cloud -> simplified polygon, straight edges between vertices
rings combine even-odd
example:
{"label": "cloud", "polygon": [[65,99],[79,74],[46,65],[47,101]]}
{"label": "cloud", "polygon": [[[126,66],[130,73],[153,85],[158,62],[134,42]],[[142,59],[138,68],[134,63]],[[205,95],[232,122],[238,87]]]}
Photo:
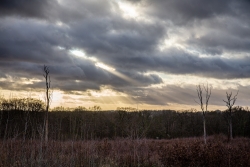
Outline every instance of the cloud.
{"label": "cloud", "polygon": [[147,16],[154,18],[159,18],[173,23],[177,25],[182,25],[182,26],[203,20],[207,20],[218,17],[223,16],[236,17],[241,18],[241,17],[246,19],[250,15],[249,8],[250,4],[248,0],[223,0],[219,1],[215,0],[209,1],[201,0],[203,1],[197,0],[188,0],[184,1],[180,0],[141,0],[141,3],[144,8],[144,11]]}
{"label": "cloud", "polygon": [[[89,60],[76,57],[70,55],[68,49],[72,47],[69,44],[71,40],[64,34],[66,30],[57,26],[42,22],[19,20],[13,18],[12,20],[2,19],[4,23],[5,23],[0,32],[1,36],[0,41],[3,45],[1,45],[0,50],[1,58],[0,56],[1,64],[1,68],[3,72],[16,77],[34,77],[41,78],[42,74],[42,68],[44,64],[49,66],[54,79],[61,84],[55,84],[55,87],[61,89],[70,90],[70,85],[62,84],[62,82],[67,82],[71,83],[71,89],[75,91],[77,87],[79,90],[96,89],[102,85],[120,86],[131,85],[131,84],[118,77],[103,70],[95,66],[95,63]],[[133,79],[139,80],[140,85],[145,85],[162,82],[160,78],[154,75],[147,76],[141,73],[128,71],[126,75],[131,75]],[[87,84],[76,83],[75,80],[85,81]],[[66,49],[59,49],[61,45]]]}
{"label": "cloud", "polygon": [[[135,89],[127,89],[124,93],[130,94],[134,101],[139,104],[148,104],[155,105],[168,106],[172,104],[181,104],[193,106],[196,106],[199,101],[196,90],[196,86],[192,84],[178,84],[174,85],[170,84],[162,87],[143,88]],[[225,90],[224,89],[212,88],[211,91],[211,97],[209,101],[209,104],[208,109],[211,110],[211,105],[214,105],[226,108],[226,104],[222,101],[226,99],[226,92],[230,93],[231,92],[235,95],[239,89],[239,93],[237,97],[238,98],[235,104],[237,106],[244,106],[248,104],[246,99],[249,99],[249,93],[248,93],[250,88],[249,86],[245,86],[239,85],[238,88],[233,88]]]}
{"label": "cloud", "polygon": [[70,25],[71,28],[68,33],[72,37],[74,42],[73,45],[76,47],[82,48],[90,54],[95,54],[102,59],[101,55],[110,56],[118,56],[122,55],[128,57],[133,56],[134,52],[146,52],[155,49],[165,32],[164,27],[160,24],[155,24],[144,22],[128,21],[121,18],[113,17],[115,18],[98,18],[94,20],[92,19],[85,20],[84,22],[81,22]]}
{"label": "cloud", "polygon": [[166,20],[178,25],[181,25],[198,20],[211,18],[212,17],[226,13],[230,13],[232,12],[231,5],[232,0],[226,0],[218,1],[214,0],[207,2],[209,1],[191,0],[185,0],[187,1],[178,0],[172,1],[174,0],[144,0],[145,12],[148,16],[155,17]]}
{"label": "cloud", "polygon": [[51,6],[56,4],[57,1],[53,0],[42,0],[44,1],[36,0],[2,0],[0,3],[0,16],[4,17],[5,16],[19,16],[24,17],[41,18],[45,18],[49,16]]}
{"label": "cloud", "polygon": [[[96,0],[74,1],[61,0],[54,1],[31,1],[25,0],[21,1],[9,0],[0,1],[0,79],[5,80],[7,84],[1,83],[1,88],[14,89],[43,88],[42,68],[45,63],[50,67],[54,88],[67,92],[92,90],[99,90],[103,85],[121,92],[125,92],[136,100],[140,99],[142,103],[165,105],[172,103],[191,103],[188,99],[191,93],[179,87],[170,86],[159,89],[154,88],[150,86],[167,82],[159,73],[175,75],[186,75],[204,78],[215,78],[220,80],[229,79],[241,79],[250,78],[249,54],[250,34],[249,8],[250,4],[248,0],[224,0],[220,1],[190,0],[185,1],[177,0],[123,0],[119,1],[109,0],[100,1]],[[136,9],[137,15],[133,17],[126,17],[126,10],[120,10],[123,3],[129,3],[129,7]],[[97,62],[110,66],[115,69],[115,73],[96,66]],[[72,55],[69,51],[78,49],[84,52],[85,57],[79,57]],[[22,78],[35,78],[40,80],[25,85]],[[164,91],[169,91],[169,95],[164,95]],[[13,78],[21,81],[15,83]]]}
{"label": "cloud", "polygon": [[250,33],[249,21],[236,18],[226,17],[221,17],[219,18],[215,18],[209,22],[208,23],[204,23],[205,25],[199,27],[196,31],[199,32],[203,32],[201,33],[196,35],[190,36],[188,40],[184,41],[189,45],[192,45],[194,48],[200,51],[205,50],[212,55],[220,55],[224,53],[231,52],[237,53],[238,52],[249,52],[250,35],[249,31]]}
{"label": "cloud", "polygon": [[72,23],[82,21],[86,19],[93,19],[93,20],[99,17],[112,17],[116,13],[113,13],[115,9],[114,3],[111,3],[114,1],[106,0],[99,1],[97,0],[83,0],[85,1],[73,0],[70,1],[66,0],[60,0],[58,5],[54,7],[56,12],[56,18],[61,21],[65,23]]}
{"label": "cloud", "polygon": [[137,69],[138,71],[145,72],[155,71],[162,72],[179,75],[183,74],[196,75],[203,77],[207,77],[224,79],[243,78],[248,78],[250,77],[249,73],[250,67],[247,62],[250,62],[250,57],[246,56],[242,58],[231,58],[231,59],[219,57],[201,57],[198,55],[189,53],[183,50],[175,48],[171,48],[162,52],[155,52],[155,55],[142,55],[135,57],[131,57],[127,58],[121,57],[114,58],[114,63],[115,61],[118,67],[119,63],[123,68],[132,69]]}

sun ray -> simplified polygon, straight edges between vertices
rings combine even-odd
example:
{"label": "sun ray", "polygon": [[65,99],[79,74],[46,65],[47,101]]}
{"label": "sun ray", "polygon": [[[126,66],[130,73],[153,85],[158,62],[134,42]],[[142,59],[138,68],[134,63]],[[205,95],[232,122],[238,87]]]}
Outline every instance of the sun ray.
{"label": "sun ray", "polygon": [[119,72],[114,68],[104,63],[99,61],[97,58],[93,57],[91,57],[87,56],[85,52],[79,49],[73,49],[68,51],[70,52],[70,53],[75,56],[90,60],[94,63],[95,63],[95,67],[96,66],[111,73],[116,76],[126,81],[135,85],[137,85],[141,84],[137,81]]}
{"label": "sun ray", "polygon": [[95,64],[96,66],[108,71],[115,71],[115,68],[113,68],[103,63],[102,63],[99,62]]}

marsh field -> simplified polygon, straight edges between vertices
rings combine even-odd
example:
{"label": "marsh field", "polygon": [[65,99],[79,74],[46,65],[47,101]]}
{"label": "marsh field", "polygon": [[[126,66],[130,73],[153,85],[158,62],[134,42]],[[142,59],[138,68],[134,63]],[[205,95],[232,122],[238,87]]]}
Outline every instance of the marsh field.
{"label": "marsh field", "polygon": [[178,167],[184,166],[185,167],[202,166],[217,167],[240,166],[245,167],[250,165],[250,139],[244,138],[237,138],[228,143],[226,137],[222,135],[208,137],[208,143],[204,145],[202,138],[163,139],[159,140],[153,139],[134,139],[124,138],[110,140],[110,139],[93,140],[75,141],[71,140],[65,141],[60,141],[50,140],[46,145],[39,140],[14,140],[16,139],[1,140],[0,145],[1,150],[0,155],[0,166],[6,167],[31,166],[46,166],[63,167],[67,166],[78,167],[94,167],[98,166],[105,167],[159,167],[171,166]]}
{"label": "marsh field", "polygon": [[49,112],[49,137],[46,143],[44,139],[44,112],[30,109],[22,110],[12,108],[1,110],[0,115],[1,128],[0,153],[0,167],[27,166],[42,166],[66,167],[64,166],[81,167],[116,167],[139,166],[143,167],[188,166],[226,166],[240,166],[244,167],[250,165],[250,134],[249,130],[250,124],[250,113],[247,108],[235,107],[233,111],[233,140],[228,141],[228,126],[226,116],[226,112],[220,111],[215,111],[207,112],[207,142],[205,145],[203,139],[202,113],[194,110],[180,111],[167,110],[161,111],[84,111],[79,108],[72,111],[55,111]]}

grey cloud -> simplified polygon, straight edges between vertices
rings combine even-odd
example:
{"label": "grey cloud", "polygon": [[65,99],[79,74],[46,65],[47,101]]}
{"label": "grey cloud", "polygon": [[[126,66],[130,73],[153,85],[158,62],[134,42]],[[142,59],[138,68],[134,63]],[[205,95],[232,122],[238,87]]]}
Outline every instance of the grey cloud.
{"label": "grey cloud", "polygon": [[[145,10],[148,11],[150,16],[154,18],[158,18],[163,19],[174,24],[173,29],[184,28],[188,35],[193,28],[197,28],[195,34],[198,34],[198,38],[190,34],[188,40],[184,42],[187,46],[195,49],[202,53],[213,55],[220,55],[227,52],[232,52],[249,51],[250,33],[250,22],[248,18],[250,17],[249,6],[250,8],[250,2],[245,0],[231,0],[215,1],[217,0],[209,1],[201,1],[197,0],[179,1],[181,0],[173,1],[169,0],[165,1],[158,0],[153,2],[145,0],[146,4],[149,4]],[[199,27],[206,27],[200,30]]]}
{"label": "grey cloud", "polygon": [[94,0],[84,0],[86,1],[73,0],[67,1],[69,0],[62,0],[59,4],[59,5],[55,7],[56,13],[56,18],[61,21],[65,23],[72,23],[76,22],[83,21],[86,19],[91,19],[95,20],[99,17],[110,17],[113,15],[112,10],[113,7],[111,1],[107,0],[98,1]]}
{"label": "grey cloud", "polygon": [[190,0],[183,1],[181,0],[155,0],[153,1],[149,0],[145,0],[146,4],[148,4],[146,11],[150,16],[160,17],[162,19],[168,20],[176,24],[185,24],[189,22],[189,21],[193,21],[203,19],[214,17],[214,16],[226,13],[230,13],[232,12],[231,5],[232,0],[224,0],[220,1],[214,0],[210,1]]}
{"label": "grey cloud", "polygon": [[[143,104],[162,105],[164,106],[173,103],[178,104],[191,105],[195,106],[199,101],[198,99],[195,85],[191,85],[187,84],[183,83],[185,84],[177,85],[169,85],[159,88],[149,88],[145,89],[143,88],[131,89],[127,89],[126,88],[125,93],[130,94],[134,101],[135,101],[139,104]],[[234,95],[239,89],[239,93],[237,97],[238,98],[235,104],[237,106],[244,106],[248,105],[248,101],[246,100],[250,98],[248,91],[249,93],[250,87],[248,86],[244,86],[240,85],[239,84],[238,89],[231,89],[225,90],[216,88],[212,88],[211,99],[210,97],[208,109],[210,109],[210,105],[225,106],[225,110],[227,108],[224,102],[222,101],[226,99],[226,92],[230,93],[231,91]]]}
{"label": "grey cloud", "polygon": [[20,77],[33,78],[37,78],[40,74],[42,77],[42,65],[32,64],[34,63],[22,62],[3,62],[1,61],[0,63],[1,67],[1,71],[6,75],[4,76],[10,75],[10,76],[19,78]]}
{"label": "grey cloud", "polygon": [[246,57],[241,59],[228,59],[216,57],[206,58],[200,58],[200,57],[188,54],[184,55],[165,56],[161,58],[161,67],[159,66],[160,70],[176,74],[188,74],[197,75],[205,77],[209,77],[221,79],[245,78],[246,78],[250,77],[249,73],[250,67],[245,62],[249,62],[250,58]]}
{"label": "grey cloud", "polygon": [[[170,103],[189,104],[191,105],[196,103],[195,102],[194,100],[196,97],[195,85],[184,85],[184,88],[179,85],[168,85],[160,88],[134,88],[123,89],[123,92],[129,94],[133,99],[135,101],[139,104],[163,105],[169,105]],[[116,90],[120,91],[122,90],[118,89]]]}
{"label": "grey cloud", "polygon": [[86,81],[74,82],[76,81],[71,81],[65,80],[67,81],[62,82],[64,81],[59,82],[55,82],[53,86],[54,86],[55,89],[58,89],[63,91],[67,93],[67,92],[76,91],[85,91],[89,89],[94,90],[100,90],[100,85],[98,83]]}
{"label": "grey cloud", "polygon": [[250,2],[247,0],[219,0],[221,1],[214,0],[210,1],[200,0],[184,0],[186,1],[178,0],[142,0],[144,3],[145,11],[150,17],[163,19],[171,22],[175,24],[183,26],[187,24],[192,24],[201,20],[207,20],[215,17],[222,16],[236,17],[246,19],[249,17],[250,11],[249,13]]}
{"label": "grey cloud", "polygon": [[[42,76],[42,68],[44,64],[48,65],[50,68],[52,76],[57,82],[62,82],[64,81],[71,82],[75,80],[88,81],[92,82],[93,88],[96,89],[98,84],[100,86],[105,84],[115,86],[120,86],[129,85],[132,83],[128,83],[122,79],[115,76],[95,66],[94,63],[88,60],[75,57],[71,55],[68,55],[67,51],[57,49],[56,46],[62,45],[58,42],[62,39],[64,39],[60,33],[58,36],[53,34],[52,32],[58,32],[55,27],[50,27],[45,33],[42,24],[42,29],[36,30],[36,25],[31,24],[31,28],[27,30],[21,21],[20,30],[14,26],[9,26],[16,31],[11,32],[6,28],[2,28],[1,34],[3,38],[0,39],[0,41],[3,45],[0,47],[1,61],[1,70],[4,72],[16,77],[38,77],[38,78]],[[132,77],[138,80],[143,85],[145,85],[162,82],[162,80],[158,77],[153,75],[147,76],[135,72]],[[90,83],[82,87],[85,90],[88,85],[92,88]],[[72,89],[75,90],[76,86],[72,83]],[[61,88],[66,88],[66,87],[61,86]],[[67,90],[71,90],[68,88],[67,86]]]}
{"label": "grey cloud", "polygon": [[[58,50],[56,46],[62,46],[69,50],[72,46],[82,48],[87,51],[87,53],[91,55],[92,53],[97,57],[104,62],[111,62],[112,66],[112,59],[114,57],[125,55],[127,57],[133,56],[133,52],[134,50],[146,52],[148,50],[152,50],[157,43],[159,36],[157,33],[164,30],[162,28],[157,26],[148,24],[142,25],[138,23],[132,23],[128,22],[127,24],[119,22],[112,29],[107,29],[108,24],[104,22],[92,21],[90,20],[89,24],[84,25],[83,23],[77,24],[78,28],[75,28],[73,24],[70,32],[72,36],[66,35],[69,30],[45,23],[35,22],[13,19],[8,22],[4,18],[0,33],[2,38],[0,40],[1,44],[0,51],[1,55],[0,60],[4,62],[28,62],[37,64],[41,66],[44,64],[56,66],[60,69],[60,66],[66,66],[69,64],[74,64],[83,70],[88,79],[95,81],[102,81],[102,84],[111,84],[112,86],[111,79],[117,85],[128,84],[120,79],[112,79],[115,77],[97,69],[92,62],[85,60],[85,63],[72,58],[65,50]],[[145,83],[154,83],[161,82],[160,79],[153,76],[149,76],[148,82],[142,82]],[[114,35],[107,34],[113,29],[118,33]],[[140,79],[144,79],[148,78],[142,75]],[[141,75],[134,73],[136,78]],[[64,79],[65,77],[61,76],[57,79]],[[58,70],[54,69],[54,71],[63,71],[63,70]],[[127,75],[133,75],[131,72]],[[77,62],[82,62],[78,65]],[[22,64],[15,64],[18,66]],[[151,38],[155,35],[154,39]]]}
{"label": "grey cloud", "polygon": [[110,15],[112,7],[110,1],[106,0],[95,2],[97,1],[84,1],[70,0],[72,1],[64,0],[60,1],[54,0],[42,0],[44,1],[38,0],[4,0],[0,2],[0,17],[7,17],[12,16],[10,17],[27,18],[33,18],[51,21],[52,22],[57,21],[61,21],[65,23],[78,21],[87,18],[92,18],[100,16]]}
{"label": "grey cloud", "polygon": [[250,57],[237,58],[231,59],[216,57],[199,57],[199,55],[191,54],[183,50],[174,48],[163,51],[165,52],[155,52],[154,55],[145,55],[143,54],[136,57],[131,57],[129,58],[117,57],[113,62],[117,63],[116,67],[120,64],[122,68],[132,69],[136,69],[139,71],[145,72],[156,71],[175,74],[183,74],[198,75],[204,77],[209,77],[222,79],[229,78],[227,79],[238,78],[246,78],[250,77],[250,72],[249,74],[250,67],[248,63],[250,61]]}
{"label": "grey cloud", "polygon": [[[245,38],[242,38],[243,33],[238,36],[237,36],[234,34],[229,33],[231,34],[224,33],[226,32],[222,30],[215,33],[216,32],[207,33],[199,38],[194,38],[187,41],[187,43],[192,44],[195,46],[196,46],[197,50],[201,49],[205,49],[208,53],[213,54],[220,54],[222,50],[226,52],[229,51],[249,51],[250,49],[249,47],[250,43],[250,38],[245,36]],[[249,30],[250,32],[250,27]]]}
{"label": "grey cloud", "polygon": [[[82,2],[76,1],[62,1],[67,3],[58,4],[55,8],[56,11],[59,11],[58,16],[54,16],[59,20],[66,21],[62,19],[69,17],[70,23],[65,22],[70,27],[70,31],[62,33],[68,34],[72,37],[72,41],[69,39],[66,40],[61,37],[60,41],[66,41],[68,48],[71,42],[75,46],[83,47],[90,53],[97,53],[109,52],[106,54],[113,54],[116,52],[125,52],[125,54],[132,54],[130,52],[147,50],[155,48],[165,33],[163,25],[158,24],[154,19],[154,25],[136,21],[126,20],[112,12],[112,4],[108,1],[104,1],[101,3],[96,3],[96,1],[86,1]],[[185,1],[163,1],[159,0],[152,2],[148,0],[144,2],[151,4],[147,6],[152,15],[164,15],[164,19],[173,21],[182,22],[182,21],[189,22],[196,19],[211,18],[217,15],[225,16],[238,8],[243,9],[248,5],[249,5],[247,1],[237,1],[228,0],[207,2],[194,0]],[[200,39],[198,40],[192,39],[189,41],[197,45],[200,41],[205,46],[199,45],[204,53],[218,54],[222,53],[220,46],[224,46],[228,48],[248,49],[249,39],[242,40],[233,36],[229,37],[231,33],[240,37],[245,37],[249,29],[242,26],[239,27],[235,26],[234,30],[228,30],[229,36],[225,39],[223,35],[221,35],[217,38],[211,38],[215,35],[208,34]],[[221,29],[226,28],[226,24],[220,28]],[[237,16],[241,17],[242,13],[237,14]],[[79,14],[79,18],[75,16]],[[203,24],[199,22],[196,24]],[[116,33],[111,34],[112,31]],[[61,28],[57,28],[58,31]],[[209,46],[213,44],[215,46]]]}
{"label": "grey cloud", "polygon": [[2,0],[0,3],[0,16],[15,16],[30,17],[45,18],[49,16],[50,10],[51,5],[55,5],[57,1],[51,0],[42,0],[44,1],[38,0]]}
{"label": "grey cloud", "polygon": [[[98,83],[91,82],[85,81],[87,82],[78,82],[67,80],[59,82],[52,78],[51,81],[51,88],[52,90],[56,89],[61,90],[67,93],[73,91],[85,91],[89,89],[94,90],[100,90],[100,85],[96,84]],[[29,84],[23,84],[20,79],[21,78],[16,77],[15,76],[14,81],[9,81],[1,82],[0,84],[0,88],[7,90],[25,91],[36,90],[44,90],[45,86],[45,81],[40,82],[36,82]]]}
{"label": "grey cloud", "polygon": [[34,21],[18,20],[19,19],[1,19],[0,34],[1,38],[0,39],[0,55],[1,53],[0,61],[25,61],[37,63],[46,63],[46,65],[50,61],[60,62],[67,61],[67,57],[63,51],[59,51],[55,48],[60,45],[64,45],[62,41],[65,41],[66,37],[64,35],[63,30],[52,25],[45,23],[38,22]]}
{"label": "grey cloud", "polygon": [[[44,64],[49,66],[54,87],[68,92],[76,90],[84,91],[88,89],[99,90],[102,85],[107,85],[119,91],[127,93],[144,103],[166,105],[173,102],[180,103],[186,103],[186,98],[193,97],[191,92],[176,86],[171,86],[161,89],[142,89],[150,85],[162,83],[162,79],[157,74],[149,74],[153,71],[181,75],[192,75],[222,79],[245,78],[250,78],[250,65],[249,48],[250,40],[249,1],[224,0],[220,1],[215,0],[209,1],[189,0],[185,1],[177,0],[153,0],[126,0],[134,3],[144,11],[148,20],[126,19],[119,14],[117,4],[107,0],[101,1],[63,1],[59,3],[52,1],[5,1],[0,2],[0,67],[1,71],[0,76],[6,78],[7,74],[20,79],[21,77],[42,79],[42,68]],[[182,44],[189,48],[195,49],[198,53],[191,53],[184,49],[171,48],[159,51],[158,46],[165,38],[169,38],[169,29],[183,29],[187,33],[197,27],[196,33],[202,32],[199,37],[192,34],[187,34],[188,40],[183,39]],[[84,50],[87,56],[94,56],[100,61],[115,68],[120,73],[138,82],[137,86],[105,70],[95,66],[95,62],[82,58],[72,56],[67,52],[73,48],[78,48]],[[38,82],[31,85],[25,85],[18,83],[1,83],[2,87],[13,89],[24,88],[43,88],[43,83]],[[222,58],[223,53],[234,53],[236,58]],[[237,53],[244,53],[246,57],[238,58]],[[208,57],[199,57],[203,53],[214,56]],[[193,103],[187,99],[187,103]],[[160,100],[165,98],[169,101]],[[58,46],[65,48],[61,50]],[[203,30],[198,27],[205,27]]]}
{"label": "grey cloud", "polygon": [[[155,49],[165,32],[163,25],[159,24],[146,23],[142,22],[130,21],[122,20],[122,18],[112,17],[114,18],[102,18],[94,20],[90,19],[78,23],[72,24],[69,33],[74,39],[74,45],[84,49],[90,54],[99,54],[103,55],[104,54],[108,56],[113,55],[117,56],[117,54],[127,54],[127,56],[132,56],[134,53],[131,52],[144,52]],[[100,56],[101,59],[104,56]]]}

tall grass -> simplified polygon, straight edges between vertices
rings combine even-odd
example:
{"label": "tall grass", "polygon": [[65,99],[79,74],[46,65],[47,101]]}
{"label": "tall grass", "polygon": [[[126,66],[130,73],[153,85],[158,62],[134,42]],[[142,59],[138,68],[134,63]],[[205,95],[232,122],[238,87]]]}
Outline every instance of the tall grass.
{"label": "tall grass", "polygon": [[0,166],[3,167],[28,166],[35,167],[39,166],[70,167],[94,167],[98,166],[107,167],[124,167],[128,166],[133,167],[153,167],[172,166],[177,167],[186,166],[184,167],[193,166],[219,166],[224,167],[233,166],[231,167],[240,166],[245,167],[250,165],[250,139],[242,138],[233,139],[230,143],[227,142],[227,138],[224,136],[213,136],[208,138],[207,145],[204,145],[202,138],[187,138],[167,140],[135,139],[120,139],[110,140],[106,139],[100,140],[74,141],[57,141],[49,140],[47,147],[39,140],[5,140],[0,141]]}

